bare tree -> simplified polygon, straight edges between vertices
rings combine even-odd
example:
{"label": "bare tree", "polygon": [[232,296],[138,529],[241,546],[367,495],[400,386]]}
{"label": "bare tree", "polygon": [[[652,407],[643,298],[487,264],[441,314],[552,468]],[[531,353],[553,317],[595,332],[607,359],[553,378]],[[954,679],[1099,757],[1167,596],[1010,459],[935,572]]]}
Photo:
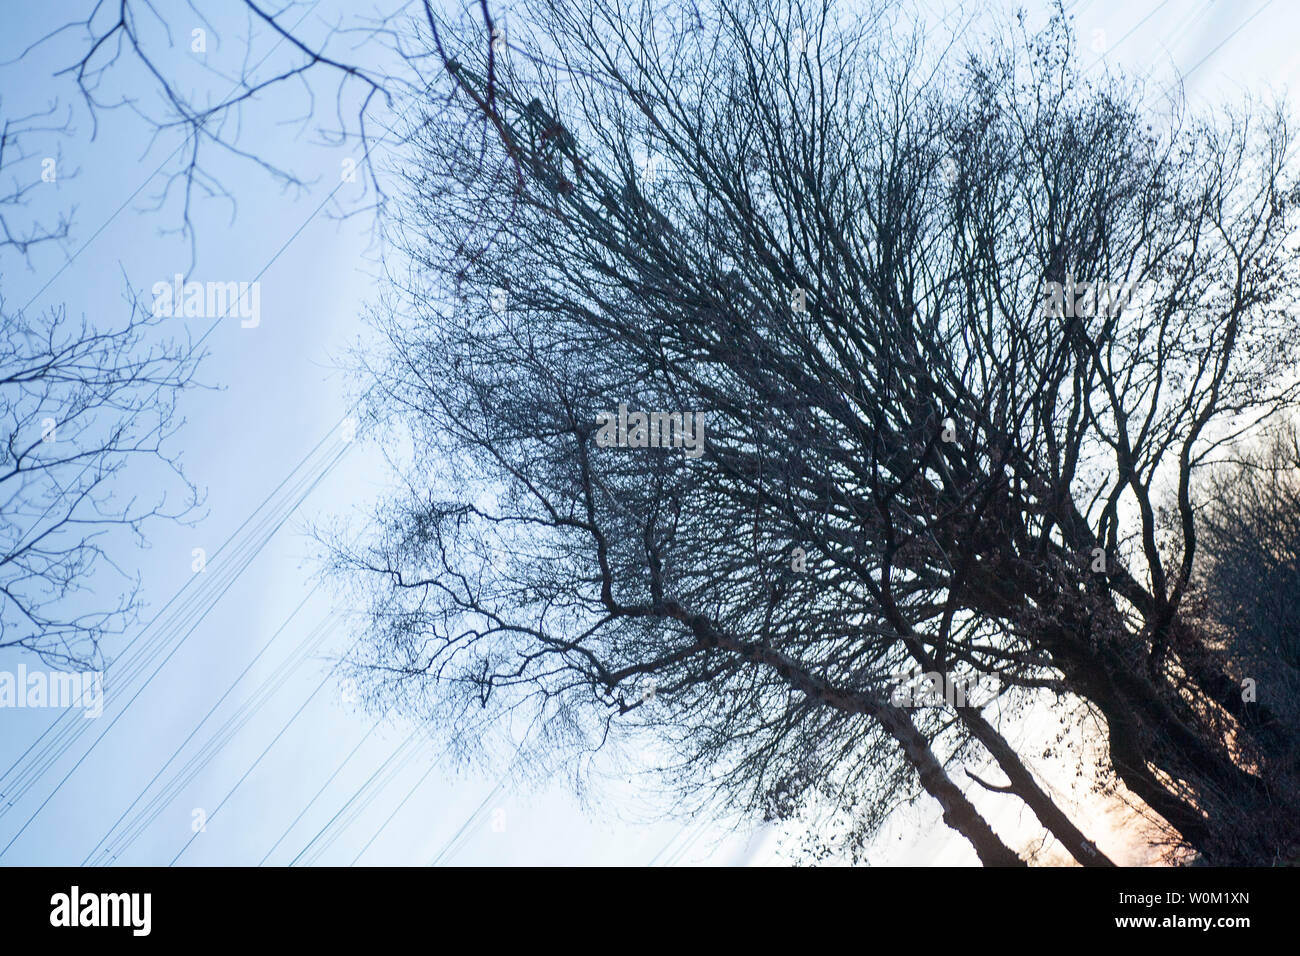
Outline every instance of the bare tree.
{"label": "bare tree", "polygon": [[[488,706],[545,719],[543,740],[599,741],[635,714],[683,749],[676,770],[699,787],[728,789],[745,808],[821,787],[846,806],[882,803],[909,772],[987,861],[1005,861],[1004,848],[943,769],[973,751],[992,757],[1008,781],[986,786],[1018,796],[1081,862],[1102,862],[979,706],[902,712],[887,703],[903,670],[994,676],[1020,699],[1083,707],[1106,723],[1110,771],[1166,825],[1170,840],[1214,863],[1264,862],[1296,845],[1296,792],[1236,746],[1254,733],[1231,668],[1185,605],[1198,543],[1193,478],[1225,440],[1294,400],[1294,187],[1285,114],[1155,115],[1131,84],[1083,82],[1072,65],[1068,22],[1059,14],[1042,34],[1015,33],[951,68],[877,14],[858,20],[828,4],[554,2],[531,4],[495,62],[483,30],[432,24],[454,90],[413,127],[408,205],[393,233],[409,264],[379,321],[393,352],[369,367],[381,397],[374,415],[415,435],[409,493],[393,502],[372,548],[339,554],[338,567],[374,586],[369,656],[385,687],[423,699],[433,681],[450,689],[430,713],[461,730]],[[610,413],[694,414],[701,457],[621,433],[610,448]],[[425,477],[436,466],[455,476],[448,486]],[[1156,503],[1173,487],[1172,523]],[[865,747],[888,771],[867,773]],[[632,688],[653,679],[649,702]]]}
{"label": "bare tree", "polygon": [[[1293,793],[1300,788],[1300,705],[1300,644],[1297,639],[1300,614],[1300,439],[1293,425],[1244,444],[1203,482],[1204,503],[1199,515],[1204,560],[1194,576],[1189,606],[1213,637],[1228,676],[1241,688],[1241,721],[1251,729],[1249,735],[1233,735],[1246,760],[1262,768],[1275,789]],[[1295,860],[1279,854],[1279,863]]]}
{"label": "bare tree", "polygon": [[[0,646],[22,646],[61,666],[100,666],[103,638],[130,626],[140,606],[137,576],[126,562],[131,536],[138,542],[152,518],[184,518],[199,501],[167,441],[182,424],[177,414],[178,394],[192,383],[200,354],[194,342],[127,292],[124,320],[105,315],[77,318],[60,306],[42,310],[0,301],[0,426],[7,441],[0,465]],[[419,74],[394,75],[404,67],[396,13],[359,17],[354,23],[324,23],[315,4],[246,2],[233,11],[193,4],[172,11],[124,0],[86,5],[86,17],[63,23],[30,44],[24,56],[49,45],[71,45],[74,57],[54,79],[67,81],[72,105],[66,118],[56,104],[38,115],[0,117],[0,171],[7,185],[0,193],[0,251],[30,259],[32,248],[69,237],[70,216],[45,223],[30,212],[29,202],[37,189],[64,173],[57,151],[40,152],[36,141],[67,134],[76,107],[84,111],[94,137],[105,115],[124,109],[151,124],[164,148],[176,144],[160,168],[165,185],[154,201],[159,211],[176,195],[182,233],[194,242],[191,215],[197,198],[232,199],[207,158],[215,151],[253,165],[287,188],[307,186],[299,174],[278,161],[266,143],[249,147],[245,112],[280,92],[303,126],[316,115],[317,77],[333,79],[334,142],[359,141],[362,153],[351,161],[377,190],[371,158],[377,109],[391,105],[390,89],[415,82]],[[359,38],[392,54],[365,66],[353,57]],[[222,52],[222,30],[233,32],[241,19],[245,32]],[[152,488],[147,497],[129,491],[128,486]]]}
{"label": "bare tree", "polygon": [[[139,609],[138,577],[129,567],[131,536],[138,541],[152,518],[185,516],[197,503],[197,494],[163,443],[177,428],[176,403],[179,392],[190,384],[200,355],[185,336],[175,337],[129,295],[120,308],[126,319],[71,317],[63,306],[36,311],[0,297],[0,531],[0,647],[23,647],[57,666],[102,667],[102,640],[128,627]],[[42,113],[21,117],[0,115],[0,175],[6,183],[0,199],[0,267],[31,266],[33,249],[68,238],[71,215],[59,210],[49,222],[50,203],[33,203],[37,191],[67,176],[57,142],[70,131],[56,104]],[[127,487],[152,487],[148,499]]]}
{"label": "bare tree", "polygon": [[[393,59],[367,67],[332,46],[342,29],[306,37],[297,5],[242,7],[289,58],[264,74],[244,68],[230,94],[202,102],[183,95],[163,56],[177,24],[128,2],[98,8],[80,25],[88,50],[70,71],[92,112],[118,104],[99,95],[103,78],[125,60],[141,65],[164,96],[158,128],[184,130],[185,222],[194,186],[220,192],[198,161],[205,143],[246,156],[289,184],[297,178],[239,144],[234,119],[261,92],[333,74],[340,136],[359,135],[369,161],[371,106],[414,105],[418,119],[390,134],[408,188],[392,234],[407,263],[378,319],[394,348],[371,367],[381,399],[373,414],[416,436],[409,497],[394,501],[374,550],[339,555],[339,567],[373,571],[375,627],[368,661],[391,689],[465,730],[473,703],[546,716],[540,743],[595,743],[629,722],[681,746],[674,779],[683,790],[714,791],[718,767],[737,806],[782,814],[827,798],[852,817],[848,842],[859,846],[893,800],[927,791],[988,862],[1015,861],[947,772],[975,755],[993,760],[1007,782],[977,784],[1018,797],[1080,863],[1108,862],[1047,795],[984,707],[901,709],[888,701],[906,671],[997,679],[1004,709],[1035,705],[1105,721],[1111,773],[1167,826],[1170,841],[1215,863],[1259,862],[1294,848],[1297,801],[1279,744],[1267,736],[1205,617],[1186,604],[1197,560],[1196,475],[1224,443],[1293,400],[1294,185],[1285,113],[1226,112],[1208,121],[1144,106],[1141,88],[1111,80],[1089,85],[1074,70],[1064,13],[1038,36],[1019,31],[965,59],[937,57],[881,8],[854,15],[830,3],[536,1],[499,23],[481,1],[462,24],[442,23],[424,3],[420,25],[383,15],[366,27]],[[601,431],[619,409],[694,416],[698,449],[610,448]],[[427,702],[427,676],[446,677],[452,694]],[[648,699],[628,685],[654,680]]]}
{"label": "bare tree", "polygon": [[[198,503],[197,494],[164,444],[180,425],[175,413],[178,395],[191,381],[199,355],[186,341],[158,338],[159,319],[133,308],[127,321],[107,328],[69,319],[61,309],[32,317],[0,308],[0,431],[5,441],[0,467],[0,646],[23,646],[53,663],[71,666],[101,666],[101,642],[106,635],[121,632],[134,618],[139,605],[138,577],[121,563],[129,553],[122,532],[141,540],[147,522],[158,517],[182,518]],[[125,484],[156,489],[144,498]]]}
{"label": "bare tree", "polygon": [[[33,140],[66,134],[66,123],[57,118],[57,106],[35,114],[11,116],[4,109],[4,101],[0,99],[0,184],[0,250],[26,258],[33,246],[60,240],[67,236],[69,223],[65,216],[59,216],[54,223],[44,222],[34,216],[29,209],[31,194],[45,182],[58,175],[58,152],[51,155],[38,152]],[[40,175],[33,175],[34,170],[40,168]]]}
{"label": "bare tree", "polygon": [[154,128],[156,142],[175,145],[159,169],[165,185],[155,197],[155,212],[175,203],[182,233],[195,245],[192,213],[196,201],[218,199],[234,205],[234,198],[216,169],[213,155],[248,165],[287,190],[304,190],[312,184],[278,148],[283,144],[250,135],[248,113],[268,105],[301,134],[321,119],[316,132],[329,145],[354,145],[348,168],[328,194],[336,210],[348,210],[350,195],[340,196],[345,183],[352,182],[381,209],[385,197],[372,154],[389,135],[395,97],[407,96],[424,85],[420,57],[410,58],[401,43],[411,30],[407,4],[396,2],[357,13],[334,14],[302,0],[267,3],[244,0],[238,5],[194,3],[166,10],[153,3],[121,2],[88,4],[85,18],[70,20],[29,45],[28,53],[46,44],[73,42],[74,57],[57,76],[67,81],[96,134],[106,114],[125,109]]}

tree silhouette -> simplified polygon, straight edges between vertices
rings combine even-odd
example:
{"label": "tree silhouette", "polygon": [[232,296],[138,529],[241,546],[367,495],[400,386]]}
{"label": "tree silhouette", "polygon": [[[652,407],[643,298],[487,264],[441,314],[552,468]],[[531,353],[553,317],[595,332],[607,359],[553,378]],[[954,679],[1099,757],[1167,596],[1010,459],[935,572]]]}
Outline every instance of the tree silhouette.
{"label": "tree silhouette", "polygon": [[[1155,118],[1133,85],[1080,78],[1063,14],[1038,35],[1021,29],[956,65],[935,61],[880,14],[856,20],[828,5],[729,3],[661,6],[598,2],[532,4],[488,84],[485,37],[444,24],[435,34],[455,93],[412,125],[407,203],[392,232],[408,266],[377,321],[392,351],[369,364],[383,433],[411,432],[409,491],[392,499],[369,546],[341,550],[336,565],[370,592],[373,614],[362,664],[461,733],[481,723],[481,712],[529,714],[546,744],[592,745],[631,723],[678,747],[673,779],[683,791],[725,789],[741,808],[788,806],[813,790],[847,808],[889,804],[904,779],[933,796],[986,862],[1007,862],[1005,849],[945,770],[973,753],[993,759],[1008,781],[985,786],[1018,796],[1080,862],[1107,862],[1043,791],[986,706],[901,710],[888,702],[902,672],[988,675],[1009,690],[1000,705],[1080,706],[1105,723],[1110,771],[1165,825],[1170,840],[1214,863],[1262,862],[1296,842],[1296,790],[1233,746],[1254,733],[1230,668],[1184,604],[1197,549],[1193,477],[1224,440],[1294,400],[1294,185],[1284,113]],[[698,460],[637,430],[636,412],[703,416],[706,450]],[[616,411],[630,420],[614,448],[597,433]],[[1157,505],[1169,481],[1175,489],[1170,521]]]}

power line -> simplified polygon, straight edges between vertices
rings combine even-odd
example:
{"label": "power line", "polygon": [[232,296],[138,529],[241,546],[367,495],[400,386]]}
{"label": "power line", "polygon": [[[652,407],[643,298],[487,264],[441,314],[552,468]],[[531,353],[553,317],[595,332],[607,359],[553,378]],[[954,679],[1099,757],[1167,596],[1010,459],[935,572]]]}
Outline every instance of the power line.
{"label": "power line", "polygon": [[[275,745],[289,729],[326,684],[338,668],[340,661],[328,671],[317,686],[267,745],[206,819],[210,821],[229,800]],[[173,866],[190,846],[201,831],[196,831],[167,865]],[[331,626],[336,626],[337,622]]]}
{"label": "power line", "polygon": [[321,786],[277,840],[267,851],[259,862],[258,867],[264,865],[269,857],[303,818],[310,808],[344,768],[351,759],[378,728],[383,720],[382,715],[362,737],[329,777]]}
{"label": "power line", "polygon": [[515,751],[499,780],[477,808],[429,863],[428,867],[434,867],[442,860],[455,855],[461,847],[457,845],[453,850],[453,846],[481,814],[485,806],[497,793],[503,789],[523,750],[524,743],[522,740],[516,747]]}
{"label": "power line", "polygon": [[[350,446],[345,446],[314,479],[295,505],[278,521],[237,573],[222,589],[198,619],[180,639],[127,702],[123,708],[93,742],[19,830],[0,852],[0,858],[7,852],[104,738],[125,714],[163,668],[196,630],[219,600],[228,592],[243,571],[288,519],[305,498],[319,483],[329,471],[346,453]],[[82,731],[78,730],[74,734],[78,736]]]}
{"label": "power line", "polygon": [[[232,563],[233,571],[227,572],[224,565],[218,565],[219,574],[204,579],[192,601],[195,614],[203,602],[197,597],[201,591],[204,599],[213,592],[224,592],[247,567],[269,538],[264,532],[272,521],[275,509],[283,506],[277,505],[269,509],[267,515],[258,519],[256,510],[249,520],[257,519],[256,532],[235,547],[236,555]],[[143,671],[155,650],[164,647],[170,639],[168,632],[175,633],[180,621],[168,625],[162,638],[153,638],[123,665],[126,671],[122,684],[128,687]],[[85,723],[74,721],[60,732],[57,739],[49,744],[37,757],[38,762],[52,750],[58,749],[59,754],[66,751],[73,741],[89,728]],[[45,771],[35,771],[36,762],[20,772],[15,784],[21,783],[28,776],[35,772],[35,777],[21,786],[14,798],[21,797]],[[310,486],[279,520],[270,534],[278,528],[310,490]],[[190,612],[183,605],[178,611],[177,618]],[[57,755],[46,762],[46,769],[57,759]],[[0,809],[0,815],[14,804],[12,799],[8,806]],[[312,479],[309,475],[299,481],[311,483]],[[67,719],[69,711],[60,716]]]}
{"label": "power line", "polygon": [[[208,765],[215,755],[259,712],[293,672],[323,643],[329,632],[322,621],[314,627],[301,642],[262,682],[249,697],[161,789],[115,840],[110,841],[113,831],[148,792],[164,771],[197,733],[201,726],[217,709],[221,701],[217,702],[117,820],[101,840],[110,859],[116,859],[176,795]],[[258,655],[222,697],[222,701],[231,693],[265,651],[286,628],[310,598],[310,593],[275,633]],[[94,851],[93,847],[81,865],[86,865]]]}
{"label": "power line", "polygon": [[[200,593],[211,578],[198,579],[195,575],[178,589],[159,611],[123,648],[119,657],[120,666],[129,670],[145,654],[123,661],[124,656],[167,614],[169,609],[193,587]],[[277,486],[270,491],[253,511],[226,539],[212,555],[214,561],[223,555],[243,530],[257,519],[258,513],[289,483],[293,476],[328,440],[330,433],[327,433],[294,467]],[[0,781],[6,780],[40,742],[60,724],[72,723],[71,712],[65,711],[59,714],[24,752],[0,776]],[[0,816],[10,806],[12,802],[0,808]],[[7,796],[6,792],[0,790],[0,797]],[[85,726],[73,722],[73,726]],[[194,600],[192,591],[189,600]]]}
{"label": "power line", "polygon": [[406,760],[415,742],[414,734],[398,749],[402,756],[402,761],[398,762],[398,753],[394,753],[384,765],[391,767],[383,778],[374,787],[368,787],[364,798],[359,793],[353,797],[358,798],[355,806],[342,821],[318,846],[309,858],[305,861],[305,865],[314,865],[329,848],[339,839],[391,784],[396,777],[404,768]]}
{"label": "power line", "polygon": [[289,863],[289,867],[293,867],[353,803],[360,795],[396,757],[416,739],[418,728],[404,741],[394,751],[372,774],[361,786],[308,842]]}
{"label": "power line", "polygon": [[[254,277],[252,281],[258,281],[274,264],[287,249],[305,229],[306,227],[333,198],[344,184],[341,180],[310,213],[302,223],[281,245],[266,264]],[[201,345],[206,339],[216,328],[224,318],[226,318],[225,312],[228,312],[230,308],[235,305],[233,301],[214,322],[208,328],[200,338],[195,342],[195,346]],[[371,145],[367,147],[362,156],[363,163],[367,159],[377,143],[376,141],[372,141]],[[391,127],[381,122],[379,124],[391,134],[393,131]],[[37,520],[36,524],[39,525],[39,521],[44,520],[45,515],[48,515],[50,509],[47,509],[44,515]],[[409,104],[407,108],[399,117],[400,120],[410,108]],[[86,467],[82,469],[82,475],[90,466],[89,462]],[[161,388],[161,384],[155,388],[155,395]],[[425,91],[432,85],[432,81],[425,86]],[[5,808],[0,806],[0,814],[2,814]],[[0,850],[0,857],[6,851]],[[414,97],[411,103],[415,102]],[[346,420],[346,414],[345,416],[343,420]],[[27,827],[25,823],[24,829]]]}
{"label": "power line", "polygon": [[381,825],[356,855],[348,866],[354,866],[392,821],[396,815],[406,804],[430,775],[438,766],[437,761],[433,761],[425,772],[416,782],[392,811]]}
{"label": "power line", "polygon": [[[488,803],[498,792],[503,787],[505,776],[492,788],[482,802],[471,814],[453,836],[435,856],[427,866],[434,867],[445,857],[450,858],[452,847],[468,829],[474,821],[478,819]],[[456,846],[456,851],[460,850],[460,846]]]}

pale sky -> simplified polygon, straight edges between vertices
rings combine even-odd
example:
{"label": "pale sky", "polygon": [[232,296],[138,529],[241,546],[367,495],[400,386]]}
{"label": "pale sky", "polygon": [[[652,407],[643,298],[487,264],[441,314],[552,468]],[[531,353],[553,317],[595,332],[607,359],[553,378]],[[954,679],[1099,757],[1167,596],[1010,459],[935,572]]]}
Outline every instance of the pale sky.
{"label": "pale sky", "polygon": [[[146,794],[146,803],[335,609],[328,587],[313,591],[316,547],[301,531],[308,522],[364,510],[388,479],[363,441],[354,444],[240,575],[214,552],[272,493],[319,441],[341,449],[335,425],[347,413],[352,384],[336,369],[345,349],[362,334],[361,315],[377,289],[365,215],[340,221],[317,209],[339,180],[340,161],[360,154],[354,145],[322,145],[310,130],[283,123],[284,110],[253,108],[246,116],[252,142],[265,144],[309,181],[303,191],[283,190],[247,162],[214,157],[213,169],[236,202],[200,196],[194,209],[198,258],[190,279],[261,279],[261,322],[255,329],[224,320],[207,341],[212,352],[199,377],[220,391],[195,391],[184,400],[186,423],[175,440],[191,478],[207,493],[205,513],[194,527],[156,525],[138,562],[150,621],[178,591],[184,601],[208,595],[145,633],[186,637],[130,708],[109,669],[105,716],[86,725],[74,743],[13,806],[0,807],[0,847],[27,825],[0,863],[79,864],[269,640],[269,648]],[[704,820],[650,822],[662,806],[610,765],[607,781],[580,801],[561,779],[542,789],[497,788],[503,767],[458,776],[430,743],[418,742],[385,764],[412,728],[392,723],[365,737],[374,720],[359,713],[327,670],[345,635],[339,627],[272,689],[265,703],[121,853],[119,863],[166,865],[188,844],[180,864],[256,864],[278,842],[267,863],[287,864],[325,830],[302,858],[328,864],[347,865],[373,839],[359,862],[390,865],[463,864],[772,864],[785,860],[771,832],[729,833]],[[73,103],[75,134],[61,142],[60,177],[37,201],[52,210],[75,207],[72,234],[63,245],[34,251],[31,265],[0,259],[0,286],[8,309],[32,299],[30,310],[65,303],[70,312],[110,318],[122,305],[123,273],[139,291],[188,268],[190,247],[177,236],[177,195],[154,210],[177,139],[148,140],[144,123],[123,109],[104,116],[94,140],[84,111],[77,113],[67,80],[52,77],[76,46],[56,40],[19,64],[10,61],[65,17],[47,4],[8,9],[0,49],[0,103],[10,116],[50,102]],[[1151,79],[1153,97],[1182,70],[1193,106],[1287,90],[1295,77],[1294,44],[1300,13],[1292,2],[1082,0],[1072,6],[1085,65],[1109,62]],[[974,865],[973,851],[924,804],[894,820],[872,850],[877,864]],[[0,711],[0,768],[9,767],[54,717],[50,711]],[[1012,800],[971,794],[1006,838],[1035,832]],[[955,5],[936,1],[920,6],[938,33],[964,23]],[[1119,854],[1126,835],[1103,821],[1100,807],[1077,811],[1105,836],[1102,849]],[[209,567],[199,576],[191,570],[194,548],[206,550]],[[347,763],[309,808],[308,803],[350,754]],[[0,669],[17,666],[11,654],[0,656]],[[193,833],[201,813],[207,829]],[[1025,5],[1041,18],[1044,5]]]}

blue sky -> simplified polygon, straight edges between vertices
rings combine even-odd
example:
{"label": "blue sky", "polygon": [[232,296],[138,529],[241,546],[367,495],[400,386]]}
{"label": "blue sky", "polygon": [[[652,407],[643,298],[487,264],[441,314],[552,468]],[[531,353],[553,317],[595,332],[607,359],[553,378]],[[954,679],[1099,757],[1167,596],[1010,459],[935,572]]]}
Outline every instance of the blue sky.
{"label": "blue sky", "polygon": [[[302,532],[309,521],[363,512],[388,481],[372,445],[343,442],[336,425],[348,412],[356,387],[339,367],[347,348],[364,335],[361,316],[378,289],[369,217],[340,218],[321,205],[339,183],[342,160],[361,157],[356,144],[326,145],[301,118],[306,99],[253,104],[243,117],[245,142],[266,150],[308,182],[304,189],[286,189],[246,160],[213,154],[210,169],[234,199],[199,197],[194,206],[196,265],[186,238],[175,233],[181,211],[175,191],[156,209],[179,137],[151,137],[147,125],[125,108],[101,115],[96,137],[66,77],[54,77],[78,48],[71,36],[59,37],[15,64],[22,49],[66,20],[78,5],[10,5],[0,48],[0,96],[7,116],[55,101],[72,111],[73,134],[58,141],[60,176],[33,200],[35,209],[76,209],[68,241],[35,249],[29,263],[0,258],[0,288],[9,309],[26,302],[30,311],[65,303],[70,312],[110,323],[123,314],[124,274],[139,292],[182,271],[197,280],[247,281],[261,275],[261,322],[249,329],[231,317],[217,323],[199,379],[219,388],[192,392],[182,402],[186,423],[174,440],[188,473],[207,497],[194,526],[154,524],[147,549],[126,556],[143,581],[146,624],[177,594],[186,614],[164,613],[141,641],[166,634],[184,642],[128,708],[125,699],[137,690],[108,671],[106,710],[20,800],[0,811],[0,847],[27,825],[0,860],[5,863],[80,863],[244,669],[255,663],[157,782],[162,785],[305,640],[342,614],[327,586],[314,590],[317,546]],[[287,864],[325,827],[305,862],[331,837],[318,862],[348,865],[378,832],[359,862],[402,865],[444,862],[483,864],[773,863],[783,859],[771,832],[733,833],[701,821],[653,821],[664,804],[612,762],[598,766],[598,786],[579,800],[563,779],[536,788],[499,783],[504,767],[460,773],[434,743],[420,739],[385,763],[415,729],[395,721],[374,725],[328,671],[347,634],[338,626],[267,697],[265,703],[117,858],[120,863],[167,865],[182,849],[181,864],[256,864],[279,841],[267,863]],[[1295,5],[1277,2],[1083,0],[1073,7],[1085,64],[1104,59],[1153,78],[1152,95],[1183,69],[1194,105],[1294,86]],[[212,556],[288,475],[322,439],[325,453],[346,453],[236,578],[237,563]],[[879,862],[974,863],[973,853],[922,807],[901,816],[872,854]],[[9,766],[55,717],[49,710],[0,712],[0,769]],[[213,61],[241,50],[243,20],[214,25]],[[226,94],[220,79],[190,62],[183,75],[198,88]],[[960,23],[953,5],[937,1],[917,7],[930,22]],[[340,209],[355,209],[360,187],[344,183]],[[209,555],[205,572],[191,570],[196,547]],[[1019,823],[989,804],[993,820],[1014,829]],[[13,668],[19,658],[0,653],[0,668]],[[326,1],[311,16],[334,18]],[[195,835],[196,810],[207,826]]]}

